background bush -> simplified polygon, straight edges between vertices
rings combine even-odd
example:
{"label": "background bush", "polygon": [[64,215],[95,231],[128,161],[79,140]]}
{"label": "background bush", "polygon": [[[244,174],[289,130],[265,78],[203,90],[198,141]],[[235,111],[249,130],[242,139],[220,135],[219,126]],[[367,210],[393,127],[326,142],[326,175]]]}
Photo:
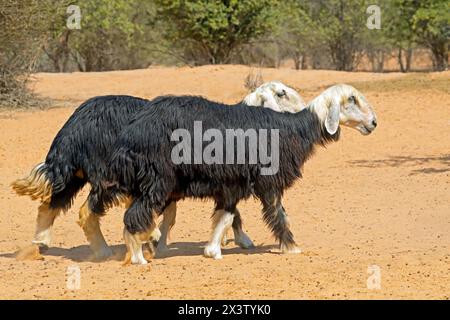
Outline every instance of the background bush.
{"label": "background bush", "polygon": [[[143,68],[153,64],[178,65],[194,65],[235,63],[274,67],[290,61],[295,69],[330,69],[350,71],[357,69],[363,57],[368,61],[372,71],[384,72],[385,61],[393,56],[397,59],[399,71],[410,72],[413,55],[418,50],[428,50],[433,69],[439,71],[448,69],[448,58],[450,31],[450,2],[446,0],[310,0],[299,1],[291,0],[82,0],[75,1],[63,0],[0,0],[0,104],[19,105],[31,97],[25,88],[29,73],[37,71],[59,72],[82,71],[98,71]],[[366,26],[368,5],[377,4],[381,9],[381,30],[369,30]],[[68,30],[66,23],[68,16],[66,9],[71,3],[81,8],[81,29]]]}

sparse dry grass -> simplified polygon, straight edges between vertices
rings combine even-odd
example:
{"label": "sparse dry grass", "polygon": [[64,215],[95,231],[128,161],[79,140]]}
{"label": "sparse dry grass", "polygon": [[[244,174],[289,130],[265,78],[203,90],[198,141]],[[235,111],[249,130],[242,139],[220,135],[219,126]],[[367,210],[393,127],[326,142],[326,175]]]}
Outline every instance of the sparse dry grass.
{"label": "sparse dry grass", "polygon": [[386,92],[387,91],[406,91],[429,90],[437,90],[445,93],[450,94],[450,72],[444,72],[441,74],[437,74],[433,73],[431,74],[415,73],[409,74],[404,77],[390,80],[383,80],[367,82],[361,82],[349,83],[356,87],[363,92],[370,91]]}

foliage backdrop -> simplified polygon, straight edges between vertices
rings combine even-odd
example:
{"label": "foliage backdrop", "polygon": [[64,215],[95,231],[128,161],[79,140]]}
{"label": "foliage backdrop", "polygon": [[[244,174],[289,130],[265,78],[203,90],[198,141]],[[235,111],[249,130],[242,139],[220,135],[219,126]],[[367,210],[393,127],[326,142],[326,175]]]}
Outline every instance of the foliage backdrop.
{"label": "foliage backdrop", "polygon": [[[434,71],[448,69],[448,55],[450,32],[450,1],[446,0],[199,0],[20,0],[0,0],[0,101],[8,96],[9,103],[23,89],[27,74],[32,71],[66,72],[71,71],[96,71],[143,68],[153,64],[179,65],[183,64],[192,65],[238,63],[277,67],[284,61],[291,60],[296,69],[309,68],[324,68],[350,71],[356,68],[362,57],[368,58],[373,71],[383,71],[385,60],[395,54],[400,71],[406,72],[411,69],[411,60],[415,49],[420,48],[428,50]],[[367,8],[375,4],[381,8],[381,28],[370,30],[366,25],[368,17]],[[81,11],[80,29],[69,29],[66,24],[68,17],[67,9],[69,5],[78,5]]]}

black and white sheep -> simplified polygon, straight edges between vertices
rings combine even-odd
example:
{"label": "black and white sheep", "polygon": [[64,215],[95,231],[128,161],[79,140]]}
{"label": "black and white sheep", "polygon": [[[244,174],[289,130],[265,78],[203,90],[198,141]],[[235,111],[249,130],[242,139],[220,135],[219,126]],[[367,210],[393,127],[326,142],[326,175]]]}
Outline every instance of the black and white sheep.
{"label": "black and white sheep", "polygon": [[[102,201],[93,207],[109,205],[125,194],[130,201],[124,216],[124,238],[134,264],[146,264],[142,251],[142,244],[147,242],[155,225],[155,215],[161,214],[170,203],[187,197],[200,198],[211,198],[215,200],[212,238],[205,249],[205,256],[221,259],[221,241],[224,231],[231,226],[235,217],[239,215],[235,205],[241,200],[255,195],[263,204],[263,218],[279,242],[283,253],[300,252],[289,228],[289,221],[281,202],[284,190],[292,185],[301,175],[301,169],[306,160],[312,155],[316,146],[323,146],[330,142],[338,140],[340,133],[339,124],[357,129],[364,135],[372,133],[377,124],[375,114],[366,99],[353,87],[346,85],[337,85],[326,90],[309,104],[307,108],[295,114],[274,112],[268,109],[243,106],[234,108],[199,97],[188,96],[180,97],[162,97],[154,100],[151,107],[140,113],[139,118],[122,131],[118,139],[109,166],[109,178],[97,198]],[[256,145],[257,154],[279,152],[279,164],[277,170],[272,170],[272,174],[267,174],[267,165],[258,158],[256,162],[249,161],[250,151],[246,150],[246,159],[245,163],[205,162],[174,161],[173,154],[182,139],[174,141],[173,133],[183,131],[194,138],[186,143],[194,150],[197,142],[204,148],[212,138],[195,139],[195,129],[196,124],[201,123],[203,133],[213,129],[226,136],[227,130],[256,131],[259,139],[263,132],[278,131],[279,139]],[[225,151],[217,154],[235,159],[239,156],[236,148],[225,143],[223,139],[218,145]],[[186,159],[192,159],[192,155],[188,154]]]}
{"label": "black and white sheep", "polygon": [[[96,97],[88,100],[79,106],[57,134],[52,144],[44,162],[37,165],[26,178],[13,182],[12,187],[20,195],[28,195],[34,200],[40,200],[41,204],[38,209],[37,225],[33,243],[45,248],[51,243],[51,228],[58,214],[69,209],[75,196],[85,184],[89,183],[92,188],[87,200],[82,206],[79,213],[79,222],[96,257],[100,259],[108,258],[112,253],[102,234],[99,223],[99,219],[103,212],[102,208],[95,208],[96,214],[92,213],[91,203],[98,202],[95,198],[99,187],[98,183],[103,177],[106,171],[107,161],[111,149],[117,137],[124,127],[140,112],[149,105],[150,101],[130,96],[119,96],[115,95]],[[278,82],[271,82],[265,84],[245,98],[247,104],[254,106],[261,106],[282,111],[296,112],[305,106],[303,101],[296,91]],[[165,246],[168,230],[174,222],[175,214],[175,205],[168,207],[167,219],[163,222],[162,247]],[[158,237],[158,229],[154,237]]]}
{"label": "black and white sheep", "polygon": [[[261,106],[279,112],[284,112],[295,113],[300,111],[306,107],[302,97],[293,89],[278,81],[270,81],[257,88],[251,93],[244,98],[243,103],[247,105],[256,107]],[[159,238],[157,249],[161,251],[167,250],[167,240],[169,232],[175,223],[176,215],[176,202],[174,201],[165,208],[163,215],[163,220],[160,225],[160,230],[161,234]],[[237,210],[233,222],[234,243],[244,249],[252,248],[254,246],[252,241],[242,229],[242,221]],[[227,242],[226,232],[223,233],[222,242],[225,246]]]}

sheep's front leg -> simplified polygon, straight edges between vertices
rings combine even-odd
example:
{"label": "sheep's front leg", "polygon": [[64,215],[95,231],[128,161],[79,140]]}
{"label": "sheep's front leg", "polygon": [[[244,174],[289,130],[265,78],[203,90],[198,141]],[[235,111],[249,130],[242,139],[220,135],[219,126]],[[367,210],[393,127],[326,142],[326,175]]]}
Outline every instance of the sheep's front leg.
{"label": "sheep's front leg", "polygon": [[254,248],[254,245],[252,241],[247,234],[243,231],[242,226],[242,221],[241,216],[238,210],[236,208],[234,211],[234,217],[232,226],[234,235],[234,240],[235,244],[244,249],[247,249]]}
{"label": "sheep's front leg", "polygon": [[147,260],[144,258],[143,249],[143,245],[148,243],[151,237],[152,231],[149,231],[138,233],[133,234],[128,231],[126,227],[124,229],[124,238],[128,251],[130,255],[131,263],[136,264],[144,265],[148,264]]}
{"label": "sheep's front leg", "polygon": [[294,240],[293,235],[289,227],[290,225],[288,217],[281,203],[281,198],[278,196],[274,197],[270,197],[262,198],[263,208],[263,216],[264,220],[268,225],[273,233],[275,237],[280,243],[280,248],[283,253],[300,253],[301,251],[296,244]]}
{"label": "sheep's front leg", "polygon": [[301,253],[301,249],[298,247],[293,238],[293,235],[289,228],[290,224],[289,219],[283,207],[281,205],[278,210],[278,216],[280,220],[282,220],[285,225],[285,230],[281,232],[280,243],[280,248],[282,252],[282,253],[293,254]]}
{"label": "sheep's front leg", "polygon": [[207,246],[205,247],[204,254],[206,257],[210,257],[214,259],[222,259],[221,248],[221,242],[223,238],[225,231],[232,226],[234,215],[233,213],[220,209],[218,210],[216,210],[213,216],[213,231],[211,239]]}
{"label": "sheep's front leg", "polygon": [[[147,198],[141,196],[132,200],[130,205],[125,213],[124,218],[125,229],[124,230],[124,240],[126,244],[130,258],[132,264],[137,264],[144,265],[148,263],[143,254],[142,245],[149,243],[155,228],[156,227],[154,222],[155,214],[153,210],[154,206]],[[128,262],[126,256],[125,263]]]}
{"label": "sheep's front leg", "polygon": [[157,247],[157,251],[164,251],[168,249],[167,244],[168,235],[170,231],[174,225],[176,220],[176,201],[173,201],[164,209],[163,214],[163,220],[160,226],[161,235],[159,239]]}

